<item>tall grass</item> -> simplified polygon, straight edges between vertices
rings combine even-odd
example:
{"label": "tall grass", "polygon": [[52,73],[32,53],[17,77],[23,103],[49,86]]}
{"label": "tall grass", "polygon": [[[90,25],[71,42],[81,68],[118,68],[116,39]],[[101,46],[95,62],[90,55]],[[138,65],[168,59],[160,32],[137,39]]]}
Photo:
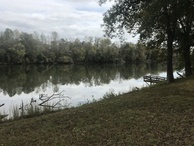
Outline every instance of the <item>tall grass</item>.
{"label": "tall grass", "polygon": [[11,117],[14,119],[18,119],[22,114],[18,107],[16,106],[15,105],[12,109],[10,116]]}
{"label": "tall grass", "polygon": [[41,106],[37,104],[33,105],[28,104],[24,106],[23,101],[20,107],[16,106],[13,106],[11,109],[9,117],[8,121],[9,120],[14,120],[22,118],[31,117],[38,116],[44,114],[46,114],[54,112],[61,110],[62,110],[62,108],[60,109],[56,109],[51,106],[47,105],[49,106]]}
{"label": "tall grass", "polygon": [[113,91],[106,92],[103,97],[103,99],[107,99],[116,97],[118,95],[114,93],[114,89]]}
{"label": "tall grass", "polygon": [[8,115],[4,113],[0,113],[0,123],[6,121],[7,119],[7,117]]}
{"label": "tall grass", "polygon": [[35,116],[41,114],[43,112],[41,108],[39,106],[35,105],[36,106],[28,106],[25,110],[25,115],[28,116]]}
{"label": "tall grass", "polygon": [[[39,98],[41,101],[41,103],[37,103],[37,101],[35,99],[31,98],[31,100],[29,104],[25,103],[22,101],[21,105],[19,107],[17,106],[12,106],[9,114],[8,119],[13,120],[25,117],[30,117],[37,116],[43,114],[54,112],[64,109],[69,107],[70,103],[69,103],[64,99],[67,98],[71,98],[63,95],[63,91],[57,94],[53,94],[50,96],[45,95],[41,95],[41,98]],[[59,101],[51,102],[49,102],[53,100],[54,99],[60,98],[59,99]],[[1,113],[0,115],[0,121],[1,119]]]}

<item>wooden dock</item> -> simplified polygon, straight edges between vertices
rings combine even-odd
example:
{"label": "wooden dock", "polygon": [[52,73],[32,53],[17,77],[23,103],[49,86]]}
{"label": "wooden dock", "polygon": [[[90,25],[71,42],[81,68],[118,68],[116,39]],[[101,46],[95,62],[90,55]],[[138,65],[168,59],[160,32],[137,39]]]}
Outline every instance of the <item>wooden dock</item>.
{"label": "wooden dock", "polygon": [[143,77],[144,82],[149,83],[157,83],[162,81],[166,81],[167,79],[164,77],[157,76],[153,75],[148,75]]}

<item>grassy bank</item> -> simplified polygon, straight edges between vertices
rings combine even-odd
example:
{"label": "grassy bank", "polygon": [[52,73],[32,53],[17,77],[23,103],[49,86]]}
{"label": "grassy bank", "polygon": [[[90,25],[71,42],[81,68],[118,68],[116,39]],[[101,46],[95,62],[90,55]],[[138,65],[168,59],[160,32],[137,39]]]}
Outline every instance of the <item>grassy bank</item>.
{"label": "grassy bank", "polygon": [[27,118],[5,123],[0,124],[0,145],[29,145],[54,145],[58,146],[62,145],[73,146],[85,146],[89,145],[93,146],[96,145],[103,146],[107,145],[114,146],[144,145],[190,145],[194,145],[194,76],[187,79],[181,79],[172,84],[165,84],[143,89],[132,93],[128,93],[117,97],[105,99],[99,102],[81,106],[81,107],[69,109],[54,113],[31,118]]}

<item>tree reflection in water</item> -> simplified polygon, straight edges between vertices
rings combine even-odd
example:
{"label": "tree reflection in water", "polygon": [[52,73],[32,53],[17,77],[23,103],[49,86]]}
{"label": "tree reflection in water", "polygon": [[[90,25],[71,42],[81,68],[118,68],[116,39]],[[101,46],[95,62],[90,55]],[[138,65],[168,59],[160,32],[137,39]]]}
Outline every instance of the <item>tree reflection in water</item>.
{"label": "tree reflection in water", "polygon": [[108,84],[113,80],[118,79],[133,79],[131,78],[137,79],[150,72],[156,74],[162,71],[165,71],[165,67],[160,65],[148,65],[144,64],[138,65],[119,65],[113,64],[115,65],[41,65],[35,66],[37,65],[19,66],[21,65],[15,66],[0,66],[0,88],[2,92],[12,98],[15,94],[19,95],[22,93],[28,94],[36,90],[38,92],[39,89],[45,90],[52,82],[54,94],[59,89],[58,85],[64,85],[73,84],[78,85],[82,82],[87,86],[95,86],[99,85]]}

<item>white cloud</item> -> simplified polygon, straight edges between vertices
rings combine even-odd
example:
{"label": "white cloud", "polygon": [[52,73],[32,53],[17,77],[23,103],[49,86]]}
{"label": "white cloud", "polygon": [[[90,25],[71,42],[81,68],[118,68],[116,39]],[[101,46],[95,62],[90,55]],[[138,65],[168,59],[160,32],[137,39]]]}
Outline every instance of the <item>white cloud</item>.
{"label": "white cloud", "polygon": [[83,39],[85,36],[102,37],[104,33],[101,27],[103,17],[102,15],[110,6],[110,4],[104,5],[101,8],[98,4],[98,0],[41,0],[43,1],[37,0],[0,0],[0,26],[1,26],[0,30],[2,31],[6,28],[15,29],[31,33],[35,31],[40,33],[44,33],[47,35],[54,31],[58,33],[60,37],[67,38],[78,38]]}

